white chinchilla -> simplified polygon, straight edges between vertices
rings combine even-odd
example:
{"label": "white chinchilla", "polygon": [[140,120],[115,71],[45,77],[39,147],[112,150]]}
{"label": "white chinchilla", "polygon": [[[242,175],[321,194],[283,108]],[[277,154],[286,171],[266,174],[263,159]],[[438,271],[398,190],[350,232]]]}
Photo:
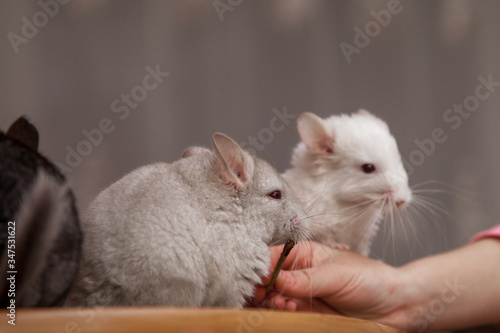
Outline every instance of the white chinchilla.
{"label": "white chinchilla", "polygon": [[84,243],[81,270],[75,286],[70,295],[68,305],[105,306],[118,305],[220,306],[241,308],[263,276],[267,275],[270,263],[269,245],[283,244],[288,240],[300,241],[306,237],[307,226],[300,203],[282,177],[266,162],[241,149],[234,141],[218,132],[213,137],[213,152],[203,148],[193,147],[187,150],[183,158],[171,164],[159,163],[142,167],[130,173],[99,194],[83,217]]}
{"label": "white chinchilla", "polygon": [[365,110],[361,110],[351,115],[336,115],[323,119],[311,113],[304,113],[297,120],[299,133],[302,140],[294,150],[292,160],[293,167],[285,172],[284,176],[302,203],[308,215],[313,217],[310,226],[311,235],[313,239],[323,243],[346,244],[352,251],[368,255],[372,241],[376,233],[383,213],[394,213],[409,203],[412,198],[412,193],[408,185],[408,176],[403,166],[396,142],[385,122]]}

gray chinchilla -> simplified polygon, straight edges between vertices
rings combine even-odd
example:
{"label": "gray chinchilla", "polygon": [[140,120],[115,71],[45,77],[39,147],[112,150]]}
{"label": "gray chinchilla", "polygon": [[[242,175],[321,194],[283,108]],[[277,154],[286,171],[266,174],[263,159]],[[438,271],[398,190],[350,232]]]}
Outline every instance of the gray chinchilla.
{"label": "gray chinchilla", "polygon": [[268,246],[282,244],[289,240],[299,241],[306,238],[307,227],[300,204],[282,177],[267,163],[242,149],[231,138],[217,132],[213,137],[213,152],[203,148],[193,147],[187,150],[183,158],[171,164],[161,163],[144,166],[130,173],[100,193],[91,205],[83,218],[85,238],[81,271],[67,305],[146,305],[242,307],[253,293],[255,285],[261,282],[261,276],[267,275],[270,263],[270,252]]}

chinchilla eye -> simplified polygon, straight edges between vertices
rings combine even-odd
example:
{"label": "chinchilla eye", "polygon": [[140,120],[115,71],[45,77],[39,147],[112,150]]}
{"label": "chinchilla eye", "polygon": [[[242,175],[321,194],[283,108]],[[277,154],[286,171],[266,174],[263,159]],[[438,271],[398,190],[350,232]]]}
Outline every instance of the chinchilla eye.
{"label": "chinchilla eye", "polygon": [[367,164],[363,164],[362,167],[363,172],[368,174],[371,173],[375,172],[376,171],[376,167],[373,164],[369,163],[365,163]]}
{"label": "chinchilla eye", "polygon": [[268,196],[274,199],[278,200],[282,199],[282,192],[280,190],[276,190],[268,194]]}

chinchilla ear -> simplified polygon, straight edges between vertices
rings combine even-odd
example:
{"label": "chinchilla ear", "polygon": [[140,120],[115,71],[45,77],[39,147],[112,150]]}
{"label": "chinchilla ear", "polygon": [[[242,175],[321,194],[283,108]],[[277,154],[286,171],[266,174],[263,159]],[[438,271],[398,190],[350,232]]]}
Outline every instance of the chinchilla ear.
{"label": "chinchilla ear", "polygon": [[205,153],[209,153],[212,152],[208,149],[203,147],[191,146],[193,147],[189,147],[183,152],[182,157],[182,158],[186,158],[191,156]]}
{"label": "chinchilla ear", "polygon": [[36,128],[24,117],[20,117],[10,126],[6,133],[6,135],[12,138],[21,142],[33,150],[37,152],[39,137],[38,132]]}
{"label": "chinchilla ear", "polygon": [[327,132],[322,119],[315,114],[307,112],[300,115],[297,121],[297,125],[300,137],[310,151],[314,153],[324,155],[333,153],[334,143],[335,141],[333,136]]}
{"label": "chinchilla ear", "polygon": [[224,182],[233,186],[240,190],[244,189],[251,183],[255,166],[253,158],[249,154],[244,152],[236,142],[224,134],[220,133],[215,133],[213,136],[213,144],[216,160],[217,167]]}

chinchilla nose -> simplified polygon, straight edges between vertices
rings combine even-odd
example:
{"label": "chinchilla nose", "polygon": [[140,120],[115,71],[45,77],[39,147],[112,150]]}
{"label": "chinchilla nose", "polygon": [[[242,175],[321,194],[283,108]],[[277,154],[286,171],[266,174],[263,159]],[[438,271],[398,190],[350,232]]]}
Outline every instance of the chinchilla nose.
{"label": "chinchilla nose", "polygon": [[399,199],[401,200],[397,200],[396,199],[395,204],[397,208],[401,208],[401,207],[406,204],[406,201],[404,200]]}
{"label": "chinchilla nose", "polygon": [[389,198],[391,203],[392,202],[397,208],[401,208],[409,202],[411,201],[411,190],[409,190],[405,188],[395,190],[393,189],[388,190],[383,193],[388,200]]}
{"label": "chinchilla nose", "polygon": [[405,187],[401,189],[396,193],[394,202],[397,208],[401,208],[411,201],[412,199],[412,194],[411,190],[407,187]]}

